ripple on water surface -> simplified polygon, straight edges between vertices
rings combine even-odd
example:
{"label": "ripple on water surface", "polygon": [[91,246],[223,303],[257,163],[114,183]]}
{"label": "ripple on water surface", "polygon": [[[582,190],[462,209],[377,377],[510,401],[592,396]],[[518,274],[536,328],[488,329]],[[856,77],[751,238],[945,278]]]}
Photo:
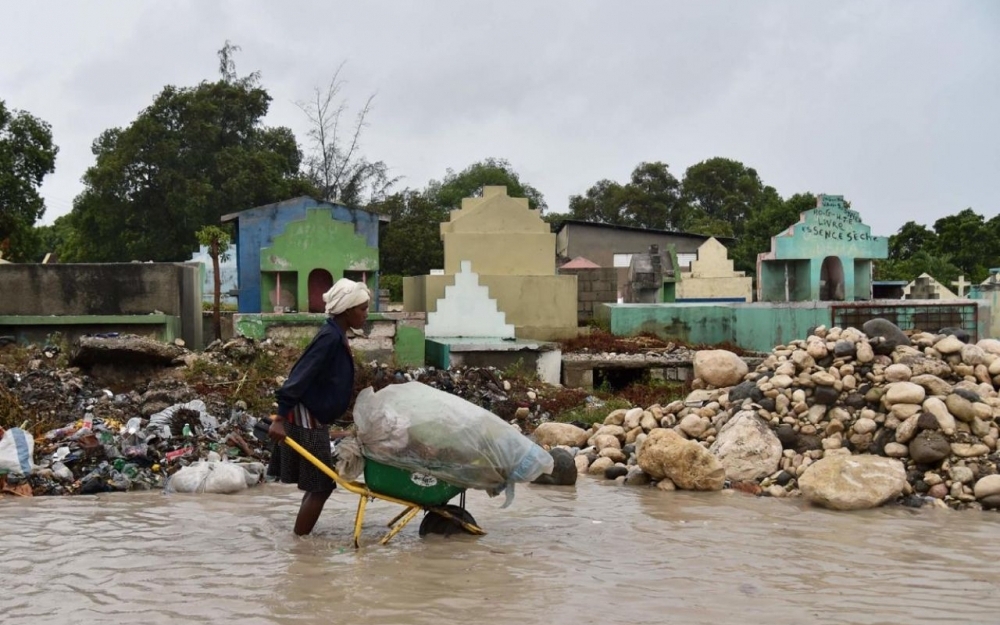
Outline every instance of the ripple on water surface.
{"label": "ripple on water surface", "polygon": [[997,623],[1000,576],[999,514],[889,508],[850,513],[827,512],[796,501],[758,499],[734,493],[668,493],[581,478],[576,488],[519,486],[514,504],[506,510],[480,492],[469,493],[469,508],[489,535],[418,538],[416,520],[386,547],[375,544],[385,523],[401,509],[378,501],[369,505],[362,550],[349,548],[356,497],[341,491],[333,496],[313,536],[298,540],[289,532],[300,498],[293,488],[269,484],[235,496],[166,496],[156,493],[0,501],[0,519],[7,535],[0,549],[0,612],[3,624],[136,623],[147,625],[218,622],[245,623],[340,623],[433,624],[474,620],[498,623],[710,623],[714,625],[764,623]]}

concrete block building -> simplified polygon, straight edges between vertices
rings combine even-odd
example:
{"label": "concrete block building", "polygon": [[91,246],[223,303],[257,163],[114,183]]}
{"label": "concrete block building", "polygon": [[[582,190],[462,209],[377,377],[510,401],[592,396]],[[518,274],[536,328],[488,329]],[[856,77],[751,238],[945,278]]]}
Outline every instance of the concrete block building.
{"label": "concrete block building", "polygon": [[[373,213],[307,197],[300,197],[282,202],[249,209],[223,216],[222,222],[234,224],[234,242],[237,248],[238,308],[240,313],[254,313],[278,311],[324,312],[322,296],[336,280],[345,277],[367,283],[374,293],[378,292],[378,249],[379,217]],[[377,298],[372,301],[372,309],[376,308]]]}

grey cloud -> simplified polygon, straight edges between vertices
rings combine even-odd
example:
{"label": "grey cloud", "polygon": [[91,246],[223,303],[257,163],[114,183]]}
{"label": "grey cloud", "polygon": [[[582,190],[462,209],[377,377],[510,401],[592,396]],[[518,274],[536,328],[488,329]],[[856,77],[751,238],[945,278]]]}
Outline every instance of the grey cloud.
{"label": "grey cloud", "polygon": [[90,143],[105,128],[128,124],[165,84],[191,84],[216,77],[215,52],[227,38],[244,47],[237,60],[241,73],[259,69],[274,101],[267,123],[290,126],[304,143],[305,119],[293,102],[307,98],[345,58],[346,95],[355,111],[369,93],[378,93],[363,144],[368,157],[385,161],[413,188],[486,156],[506,157],[559,210],[600,178],[624,179],[641,160],[664,160],[679,178],[686,167],[706,158],[724,156],[744,161],[784,195],[803,191],[843,193],[878,234],[891,234],[907,219],[928,223],[969,206],[991,218],[997,211],[991,182],[1000,165],[1000,127],[993,112],[1000,109],[1000,11],[990,3],[888,2],[799,3],[597,2],[413,3],[245,2],[188,2],[176,3],[70,2],[20,6],[0,30],[0,55],[15,62],[0,64],[0,97],[51,122],[61,151],[56,173],[45,186],[52,221],[80,189],[79,177],[91,162]]}

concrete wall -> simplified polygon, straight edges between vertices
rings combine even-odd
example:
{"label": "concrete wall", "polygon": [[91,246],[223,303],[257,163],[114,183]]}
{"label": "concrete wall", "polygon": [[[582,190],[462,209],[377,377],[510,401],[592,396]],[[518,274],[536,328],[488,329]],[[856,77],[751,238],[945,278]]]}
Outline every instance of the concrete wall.
{"label": "concrete wall", "polygon": [[[260,268],[262,273],[261,310],[274,310],[270,295],[276,284],[274,272],[283,273],[282,292],[289,290],[295,297],[294,308],[304,312],[324,312],[317,304],[317,310],[309,310],[309,275],[316,270],[328,271],[334,283],[345,276],[345,272],[353,272],[352,277],[359,279],[358,272],[367,279],[367,283],[374,293],[377,288],[378,249],[368,245],[365,238],[356,232],[353,224],[332,219],[330,211],[323,208],[311,208],[306,210],[306,218],[288,224],[282,233],[273,237],[274,245],[261,249]],[[284,274],[296,276],[290,281],[285,281]]]}
{"label": "concrete wall", "polygon": [[444,272],[449,275],[460,272],[463,261],[472,262],[472,271],[482,275],[519,275],[524,276],[551,275],[555,274],[555,236],[551,233],[549,225],[541,219],[539,211],[529,209],[528,199],[509,197],[503,186],[486,186],[480,198],[463,198],[461,210],[451,212],[449,221],[440,225],[444,249]]}
{"label": "concrete wall", "polygon": [[33,316],[0,316],[0,336],[11,336],[20,344],[45,343],[51,335],[58,333],[64,339],[71,342],[82,336],[109,333],[132,334],[169,342],[181,337],[181,318],[176,316],[151,314],[149,315],[135,315]]}
{"label": "concrete wall", "polygon": [[[237,246],[237,269],[239,277],[239,313],[259,313],[264,300],[261,282],[262,250],[273,245],[276,237],[280,236],[291,223],[304,220],[308,209],[323,209],[334,220],[351,224],[355,233],[365,240],[367,247],[378,249],[378,216],[364,211],[326,202],[321,202],[308,197],[301,197],[282,202],[255,208],[224,216],[222,222],[236,222],[234,241]],[[315,255],[335,254],[337,250],[323,249],[314,249]],[[301,278],[307,280],[308,274]]]}
{"label": "concrete wall", "polygon": [[551,275],[555,274],[554,235],[533,233],[443,233],[445,255],[444,272],[450,275],[460,272],[460,263],[464,260],[471,260],[473,271],[482,275]]}
{"label": "concrete wall", "polygon": [[556,250],[559,257],[570,258],[583,257],[603,267],[613,267],[613,254],[638,253],[648,253],[650,245],[658,245],[661,252],[674,245],[677,253],[696,253],[698,249],[709,237],[691,234],[673,234],[653,231],[621,229],[598,224],[565,223],[556,235]]}
{"label": "concrete wall", "polygon": [[575,275],[577,279],[577,322],[585,322],[594,318],[595,307],[602,303],[618,303],[618,272],[613,268],[583,268],[581,269],[559,269],[560,275]]}
{"label": "concrete wall", "polygon": [[[350,344],[358,357],[383,362],[390,362],[400,366],[423,366],[425,359],[425,315],[402,313],[371,313],[365,327],[365,336],[350,338]],[[302,341],[304,345],[327,319],[325,314],[298,313],[294,314],[273,314],[236,314],[233,318],[234,331],[238,335],[257,340],[272,338],[288,341]]]}
{"label": "concrete wall", "polygon": [[[53,320],[52,325],[84,326],[90,329],[99,328],[101,332],[134,332],[137,326],[161,338],[180,336],[190,347],[202,347],[202,280],[199,266],[195,264],[159,263],[110,263],[104,264],[0,264],[0,316],[8,317],[7,325],[27,327],[25,323],[18,322],[15,317],[64,317],[64,323]],[[161,327],[150,330],[142,320],[135,321],[134,317],[147,315],[165,319],[152,324]],[[67,327],[63,334],[83,334],[82,330]],[[166,318],[180,320],[178,326]]]}
{"label": "concrete wall", "polygon": [[809,329],[819,325],[860,327],[864,321],[874,317],[887,317],[905,329],[916,327],[931,332],[949,325],[962,327],[974,337],[982,338],[990,332],[991,314],[987,305],[966,300],[945,305],[932,301],[903,303],[898,301],[868,302],[857,305],[836,302],[806,302],[739,304],[619,304],[598,306],[597,316],[609,323],[612,333],[621,336],[651,333],[666,339],[672,339],[694,344],[732,343],[748,350],[767,352],[775,346],[806,337]]}
{"label": "concrete wall", "polygon": [[0,315],[123,315],[146,314],[156,311],[170,315],[180,315],[182,310],[181,295],[183,266],[172,263],[113,263],[109,264],[0,264]]}
{"label": "concrete wall", "polygon": [[[493,276],[479,275],[479,284],[489,287],[489,296],[497,301],[498,308],[506,314],[506,322],[515,326],[515,333],[518,338],[541,340],[551,340],[575,336],[577,325],[577,287],[576,276]],[[433,275],[404,278],[404,309],[409,312],[425,311],[429,313],[437,310],[437,301],[445,296],[445,286],[454,284],[454,275]]]}

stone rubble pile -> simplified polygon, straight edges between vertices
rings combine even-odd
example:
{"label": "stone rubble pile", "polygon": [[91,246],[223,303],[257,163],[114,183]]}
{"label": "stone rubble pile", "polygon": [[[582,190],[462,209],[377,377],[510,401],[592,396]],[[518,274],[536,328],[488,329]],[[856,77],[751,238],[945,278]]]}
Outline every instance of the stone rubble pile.
{"label": "stone rubble pile", "polygon": [[915,507],[928,504],[959,509],[1000,508],[1000,457],[997,453],[1000,410],[1000,341],[989,338],[970,345],[963,331],[946,329],[937,334],[922,332],[908,336],[889,321],[878,319],[867,322],[862,330],[818,327],[806,339],[779,346],[753,371],[737,356],[724,350],[706,350],[695,355],[695,390],[686,398],[666,405],[615,411],[588,430],[561,423],[542,423],[533,434],[539,444],[571,450],[577,470],[630,484],[653,484],[662,489],[718,490],[728,486],[746,492],[780,497],[802,495],[814,503],[836,509],[868,508],[895,501]]}

